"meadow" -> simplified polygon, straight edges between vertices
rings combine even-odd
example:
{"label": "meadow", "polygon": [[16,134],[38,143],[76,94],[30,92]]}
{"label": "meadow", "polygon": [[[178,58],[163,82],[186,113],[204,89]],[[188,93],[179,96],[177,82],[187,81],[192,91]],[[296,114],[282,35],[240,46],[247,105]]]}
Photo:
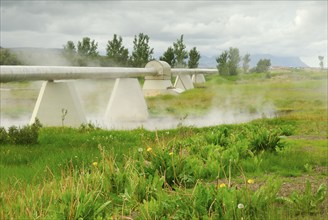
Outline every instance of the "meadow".
{"label": "meadow", "polygon": [[[177,128],[164,130],[147,130],[141,127],[133,130],[104,130],[92,124],[85,124],[78,128],[62,127],[42,127],[38,125],[7,129],[1,129],[0,135],[1,177],[0,214],[2,219],[326,219],[328,215],[327,182],[328,169],[327,122],[327,71],[289,69],[273,71],[269,74],[243,74],[236,76],[207,76],[207,82],[179,95],[165,95],[147,98],[147,103],[151,117],[164,117],[175,118],[180,122]],[[218,115],[213,113],[222,113],[222,124],[204,127],[186,126],[185,122],[190,118],[196,117],[214,121]]]}

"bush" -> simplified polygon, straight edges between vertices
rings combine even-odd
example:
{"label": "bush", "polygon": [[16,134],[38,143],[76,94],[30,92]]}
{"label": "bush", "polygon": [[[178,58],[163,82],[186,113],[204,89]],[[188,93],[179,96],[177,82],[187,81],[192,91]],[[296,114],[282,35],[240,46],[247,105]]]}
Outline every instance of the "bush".
{"label": "bush", "polygon": [[0,144],[4,144],[8,143],[8,137],[9,139],[7,132],[5,128],[1,127],[0,128]]}
{"label": "bush", "polygon": [[34,144],[38,143],[38,138],[39,130],[42,126],[39,121],[40,120],[36,120],[32,125],[28,125],[24,126],[21,128],[14,126],[9,127],[8,132],[7,132],[5,128],[1,127],[0,130],[0,143],[3,144],[10,144],[27,145]]}
{"label": "bush", "polygon": [[279,132],[268,130],[264,128],[260,129],[257,130],[259,131],[254,131],[250,141],[250,150],[253,152],[268,151],[273,152],[277,150],[277,148],[281,150],[284,146],[279,136]]}
{"label": "bush", "polygon": [[325,184],[321,184],[317,190],[316,192],[313,192],[311,187],[311,183],[307,180],[305,188],[305,192],[301,193],[299,193],[295,191],[289,196],[291,197],[279,197],[279,201],[280,200],[288,206],[294,211],[296,211],[296,214],[315,214],[319,212],[320,210],[320,206],[325,199],[326,198],[327,190],[327,185]]}

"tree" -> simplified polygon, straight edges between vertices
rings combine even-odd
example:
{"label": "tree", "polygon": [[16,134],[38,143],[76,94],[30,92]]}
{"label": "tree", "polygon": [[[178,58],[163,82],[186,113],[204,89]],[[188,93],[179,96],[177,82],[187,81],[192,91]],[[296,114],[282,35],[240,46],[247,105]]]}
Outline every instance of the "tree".
{"label": "tree", "polygon": [[238,73],[238,66],[240,61],[239,50],[238,48],[234,48],[230,47],[229,49],[228,56],[228,60],[229,74],[232,75],[237,75]]}
{"label": "tree", "polygon": [[80,66],[93,65],[94,65],[94,63],[99,56],[99,54],[97,50],[98,46],[98,43],[95,42],[95,40],[91,40],[89,37],[85,37],[82,39],[82,43],[81,41],[78,42],[77,47],[77,54],[79,55],[78,59],[78,63]]}
{"label": "tree", "polygon": [[176,56],[176,64],[175,66],[179,68],[180,67],[185,67],[186,65],[185,59],[189,58],[188,57],[188,52],[187,52],[185,44],[183,42],[183,35],[181,35],[179,40],[178,38],[176,43],[173,43],[175,58]]}
{"label": "tree", "polygon": [[166,62],[172,67],[174,67],[176,62],[175,54],[174,53],[174,49],[171,47],[169,47],[163,54],[163,56],[162,56],[158,59]]}
{"label": "tree", "polygon": [[221,75],[237,75],[238,73],[238,67],[240,60],[239,52],[238,48],[234,48],[230,47],[228,52],[225,50],[216,60],[218,64],[217,66],[218,70]]}
{"label": "tree", "polygon": [[65,44],[67,45],[62,46],[64,47],[64,51],[68,54],[76,54],[76,48],[73,41],[69,41]]}
{"label": "tree", "polygon": [[189,54],[188,67],[191,68],[197,68],[199,64],[200,57],[201,57],[199,52],[197,51],[196,47],[194,47],[190,50]]}
{"label": "tree", "polygon": [[216,60],[218,64],[217,67],[219,74],[224,75],[229,75],[228,58],[228,53],[225,49],[225,51],[221,53],[221,54]]}
{"label": "tree", "polygon": [[122,37],[120,36],[118,37],[115,33],[112,41],[108,41],[107,48],[106,47],[107,55],[107,56],[110,61],[111,66],[127,66],[128,64],[128,49],[125,48],[122,44]]}
{"label": "tree", "polygon": [[77,53],[82,56],[89,57],[90,57],[94,58],[99,56],[99,54],[97,50],[98,46],[98,43],[95,42],[95,40],[92,40],[88,37],[84,37],[83,40],[78,42],[77,47]]}
{"label": "tree", "polygon": [[255,70],[258,73],[263,73],[268,72],[271,65],[271,63],[270,59],[260,59],[258,62],[256,67]]}
{"label": "tree", "polygon": [[76,56],[77,54],[75,45],[74,45],[73,41],[69,41],[63,46],[64,50],[63,48],[63,54],[65,58],[69,61],[70,61],[71,65],[76,65]]}
{"label": "tree", "polygon": [[17,56],[8,49],[2,48],[0,46],[0,65],[22,65],[22,63],[17,57]]}
{"label": "tree", "polygon": [[324,66],[323,59],[324,61],[324,57],[322,56],[318,56],[318,58],[320,62],[319,63],[321,70],[323,70]]}
{"label": "tree", "polygon": [[247,55],[244,55],[243,59],[242,57],[243,63],[243,72],[246,73],[248,72],[249,68],[249,64],[251,59],[250,58],[250,54],[245,54]]}
{"label": "tree", "polygon": [[130,63],[131,61],[132,66],[137,67],[144,67],[152,58],[153,51],[154,49],[149,47],[148,42],[149,44],[149,36],[142,33],[140,33],[138,37],[136,35],[134,38],[133,44],[134,42],[133,50],[132,54],[130,58]]}

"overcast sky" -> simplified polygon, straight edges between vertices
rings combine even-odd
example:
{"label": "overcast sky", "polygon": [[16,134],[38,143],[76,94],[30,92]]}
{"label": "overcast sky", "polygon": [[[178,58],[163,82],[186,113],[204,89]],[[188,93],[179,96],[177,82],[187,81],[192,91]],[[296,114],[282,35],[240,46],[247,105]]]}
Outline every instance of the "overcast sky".
{"label": "overcast sky", "polygon": [[150,38],[150,46],[154,48],[155,57],[159,56],[183,34],[185,43],[188,50],[195,46],[203,56],[217,56],[230,47],[238,47],[242,56],[247,53],[254,54],[261,53],[284,56],[298,56],[310,66],[318,66],[318,55],[325,56],[325,67],[327,62],[327,1],[232,1],[164,1],[123,1],[65,1],[45,0],[41,1],[1,0],[1,46],[6,48],[23,47],[62,48],[70,39],[76,43],[86,36],[98,42],[98,48],[101,54],[104,54],[108,40],[112,40],[114,33],[122,36],[124,46],[128,48],[131,54],[133,43],[133,38],[140,33],[146,33]]}

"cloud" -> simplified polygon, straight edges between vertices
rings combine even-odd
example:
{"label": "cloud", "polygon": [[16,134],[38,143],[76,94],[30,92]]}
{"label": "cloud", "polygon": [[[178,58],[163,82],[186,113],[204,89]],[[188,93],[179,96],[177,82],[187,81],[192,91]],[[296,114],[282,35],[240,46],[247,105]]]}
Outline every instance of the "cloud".
{"label": "cloud", "polygon": [[160,54],[170,46],[183,34],[188,49],[196,46],[202,54],[210,56],[217,55],[230,47],[238,47],[242,53],[270,53],[276,55],[305,56],[317,57],[317,54],[327,54],[327,1],[242,1],[236,2],[218,1],[84,1],[7,1],[1,0],[1,47],[53,47],[60,48],[69,40],[76,42],[86,36],[96,40],[100,50],[104,51],[108,40],[111,40],[114,34],[122,35],[124,44],[131,52],[133,39],[139,33],[144,33],[150,35],[150,45],[155,48],[155,53]]}

